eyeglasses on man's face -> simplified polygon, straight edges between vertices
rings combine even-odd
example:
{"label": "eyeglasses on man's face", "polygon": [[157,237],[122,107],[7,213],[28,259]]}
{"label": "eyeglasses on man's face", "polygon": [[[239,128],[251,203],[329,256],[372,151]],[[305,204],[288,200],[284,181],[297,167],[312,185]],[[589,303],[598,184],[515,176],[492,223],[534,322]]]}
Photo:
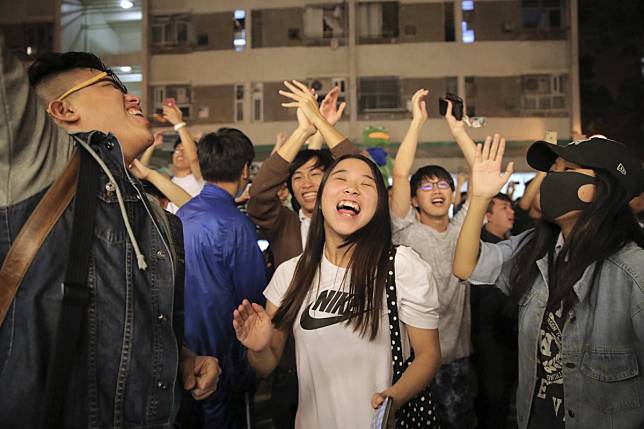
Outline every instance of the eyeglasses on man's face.
{"label": "eyeglasses on man's face", "polygon": [[112,71],[108,69],[94,76],[93,77],[74,86],[55,99],[59,102],[72,94],[97,83],[103,81],[109,81],[118,89],[124,94],[127,94],[127,88],[120,80]]}
{"label": "eyeglasses on man's face", "polygon": [[450,183],[444,180],[441,180],[437,182],[425,182],[421,185],[419,189],[423,191],[432,191],[435,187],[440,190],[445,190],[451,188]]}

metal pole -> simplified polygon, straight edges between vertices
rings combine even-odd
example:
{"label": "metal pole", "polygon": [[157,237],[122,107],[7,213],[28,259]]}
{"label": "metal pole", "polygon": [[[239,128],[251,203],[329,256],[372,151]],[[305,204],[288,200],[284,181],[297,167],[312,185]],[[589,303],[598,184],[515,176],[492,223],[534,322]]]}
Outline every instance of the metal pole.
{"label": "metal pole", "polygon": [[348,40],[348,50],[349,78],[349,135],[349,139],[356,142],[359,134],[357,121],[358,119],[358,101],[357,80],[358,66],[356,38],[357,34],[357,19],[356,0],[348,0],[349,35]]}
{"label": "metal pole", "polygon": [[580,99],[580,88],[579,65],[579,40],[578,17],[578,0],[570,0],[570,28],[569,32],[570,62],[570,71],[569,88],[571,96],[570,117],[571,115],[571,131],[573,139],[581,137],[582,133]]}

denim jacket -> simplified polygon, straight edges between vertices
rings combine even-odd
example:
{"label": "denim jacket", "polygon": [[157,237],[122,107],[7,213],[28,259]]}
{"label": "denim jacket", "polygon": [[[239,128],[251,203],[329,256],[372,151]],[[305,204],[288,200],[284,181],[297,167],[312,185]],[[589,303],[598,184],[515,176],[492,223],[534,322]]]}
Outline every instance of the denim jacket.
{"label": "denim jacket", "polygon": [[[641,372],[644,364],[644,249],[631,242],[615,254],[603,261],[598,281],[591,287],[594,265],[588,267],[573,288],[579,302],[568,312],[562,335],[562,359],[564,382],[564,404],[567,429],[640,429],[644,427],[644,376]],[[536,281],[519,303],[519,378],[517,394],[517,410],[519,429],[525,429],[528,425],[535,387],[539,333],[548,298],[548,262],[546,257],[536,262],[540,273]],[[474,284],[494,284],[506,294],[511,290],[509,281],[513,255],[528,232],[497,244],[481,243],[480,259],[469,280]]]}
{"label": "denim jacket", "polygon": [[[0,33],[0,261],[4,259],[19,231],[52,182],[58,177],[75,150],[79,150],[74,138],[86,142],[105,164],[113,180],[101,169],[97,194],[98,199],[93,243],[86,251],[91,253],[87,284],[90,296],[78,353],[73,362],[67,388],[64,415],[66,428],[131,428],[172,427],[172,409],[177,407],[174,387],[178,386],[179,340],[175,334],[182,328],[182,234],[178,219],[167,216],[147,200],[139,182],[130,175],[124,164],[121,146],[114,136],[97,132],[69,135],[55,126],[29,86],[21,64],[6,53]],[[73,200],[46,239],[27,272],[0,330],[0,428],[37,428],[42,407],[47,368],[61,307],[61,284],[64,279],[68,258],[73,212]],[[119,187],[126,215],[147,264],[146,271],[138,268],[132,241],[127,233],[115,190]]]}

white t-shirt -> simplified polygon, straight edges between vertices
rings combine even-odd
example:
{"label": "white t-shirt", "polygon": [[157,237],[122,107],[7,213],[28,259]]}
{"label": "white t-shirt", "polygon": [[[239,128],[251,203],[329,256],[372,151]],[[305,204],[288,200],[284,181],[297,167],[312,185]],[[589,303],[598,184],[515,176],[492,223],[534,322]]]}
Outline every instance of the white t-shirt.
{"label": "white t-shirt", "polygon": [[298,213],[301,224],[300,228],[301,232],[302,249],[305,249],[308,233],[310,228],[311,218],[306,216],[302,210],[301,208]]}
{"label": "white t-shirt", "polygon": [[[181,177],[174,176],[171,180],[176,184],[186,191],[192,198],[199,194],[204,186],[204,181],[198,181],[193,174],[188,174],[188,175]],[[167,206],[166,210],[174,214],[178,211],[179,207],[170,201]]]}
{"label": "white t-shirt", "polygon": [[[370,404],[373,394],[382,391],[391,385],[392,373],[390,337],[387,309],[385,301],[381,313],[381,330],[374,342],[362,337],[342,320],[347,311],[349,277],[343,282],[346,269],[335,266],[324,257],[319,272],[294,324],[293,335],[295,340],[297,368],[299,387],[299,403],[296,420],[296,429],[325,429],[368,428],[374,411]],[[419,328],[438,329],[438,298],[435,283],[429,266],[411,249],[401,246],[397,251],[395,262],[397,301],[400,320],[405,324]],[[278,267],[264,294],[269,301],[279,306],[291,282],[299,256],[285,262]],[[401,325],[404,352],[408,356],[409,344],[405,328]]]}

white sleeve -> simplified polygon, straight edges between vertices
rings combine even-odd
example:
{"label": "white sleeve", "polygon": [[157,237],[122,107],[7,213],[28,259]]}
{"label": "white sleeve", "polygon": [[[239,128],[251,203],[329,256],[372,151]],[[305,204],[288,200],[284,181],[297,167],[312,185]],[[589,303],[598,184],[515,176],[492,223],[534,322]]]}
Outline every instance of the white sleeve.
{"label": "white sleeve", "polygon": [[395,262],[395,274],[399,316],[401,321],[406,324],[414,327],[426,329],[438,329],[438,317],[439,303],[436,285],[430,266],[414,251],[410,247],[398,246]]}
{"label": "white sleeve", "polygon": [[266,299],[279,308],[292,280],[299,257],[299,256],[284,262],[278,266],[269,284],[263,293]]}

